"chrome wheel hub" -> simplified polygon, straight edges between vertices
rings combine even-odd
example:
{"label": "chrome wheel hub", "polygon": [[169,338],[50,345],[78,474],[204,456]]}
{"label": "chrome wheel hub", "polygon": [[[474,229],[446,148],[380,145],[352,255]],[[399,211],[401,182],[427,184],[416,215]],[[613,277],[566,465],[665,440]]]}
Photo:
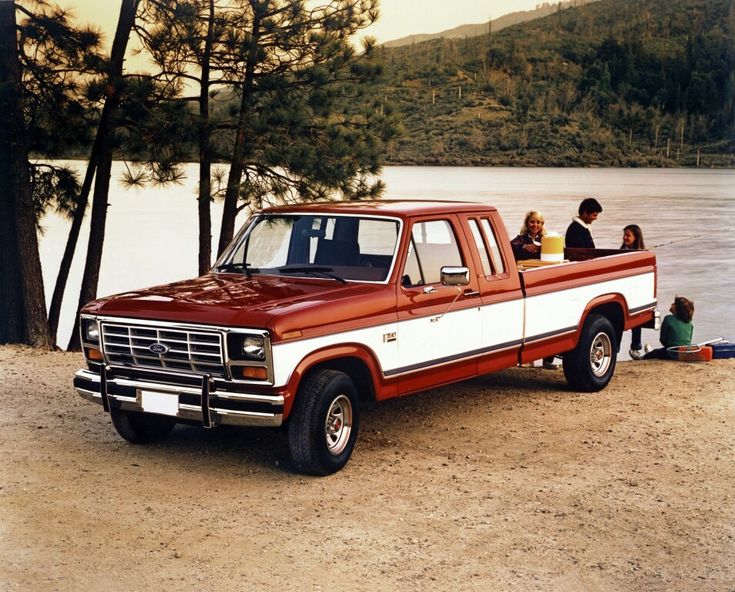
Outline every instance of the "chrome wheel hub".
{"label": "chrome wheel hub", "polygon": [[329,407],[325,420],[325,435],[327,448],[330,453],[334,455],[340,454],[345,448],[349,440],[352,429],[353,412],[351,403],[348,397],[344,395],[338,395],[332,402]]}
{"label": "chrome wheel hub", "polygon": [[590,367],[593,374],[597,377],[602,377],[609,370],[612,359],[612,345],[609,334],[601,332],[596,335],[592,341],[590,351]]}

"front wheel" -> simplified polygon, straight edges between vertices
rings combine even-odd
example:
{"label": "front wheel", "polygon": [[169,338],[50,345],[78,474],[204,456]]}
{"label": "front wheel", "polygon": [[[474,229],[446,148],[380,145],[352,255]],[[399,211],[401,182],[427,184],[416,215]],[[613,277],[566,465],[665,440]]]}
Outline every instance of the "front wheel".
{"label": "front wheel", "polygon": [[563,358],[563,367],[565,376],[569,385],[576,390],[587,392],[594,392],[604,389],[612,378],[616,364],[618,346],[616,333],[611,323],[606,317],[592,314],[588,316],[583,326],[579,341],[575,349],[565,354]]}
{"label": "front wheel", "polygon": [[309,376],[299,388],[291,417],[288,426],[288,437],[290,453],[297,470],[307,474],[322,476],[334,473],[344,467],[349,459],[355,444],[359,423],[358,397],[354,383],[349,376],[342,372],[334,370],[321,370]]}
{"label": "front wheel", "polygon": [[120,436],[131,443],[140,444],[157,442],[166,438],[176,425],[176,418],[168,416],[115,409],[111,409],[110,413],[113,425]]}

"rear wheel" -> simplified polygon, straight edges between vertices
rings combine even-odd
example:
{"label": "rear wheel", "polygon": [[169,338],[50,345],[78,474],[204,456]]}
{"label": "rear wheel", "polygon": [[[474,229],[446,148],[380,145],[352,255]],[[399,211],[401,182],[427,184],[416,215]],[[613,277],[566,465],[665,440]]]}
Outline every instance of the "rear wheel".
{"label": "rear wheel", "polygon": [[120,436],[129,442],[138,444],[158,442],[166,438],[176,425],[176,418],[168,416],[115,409],[110,410],[113,425]]}
{"label": "rear wheel", "polygon": [[350,458],[357,436],[359,424],[358,396],[353,382],[349,376],[342,372],[334,370],[321,370],[306,378],[299,389],[288,426],[288,437],[290,453],[297,470],[312,475],[326,475],[334,473],[344,467]]}
{"label": "rear wheel", "polygon": [[568,384],[576,390],[588,392],[600,391],[611,381],[615,369],[618,346],[616,333],[611,323],[606,317],[592,314],[585,321],[579,341],[575,349],[565,354],[563,358],[563,368]]}

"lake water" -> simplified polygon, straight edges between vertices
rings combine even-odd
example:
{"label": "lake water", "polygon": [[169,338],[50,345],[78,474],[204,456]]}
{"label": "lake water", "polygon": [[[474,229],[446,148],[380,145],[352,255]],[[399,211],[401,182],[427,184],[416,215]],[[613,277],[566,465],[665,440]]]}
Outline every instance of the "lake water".
{"label": "lake water", "polygon": [[[675,295],[683,295],[695,302],[695,342],[723,336],[735,341],[735,318],[730,300],[735,294],[735,170],[669,169],[494,168],[472,167],[385,167],[382,177],[387,185],[384,199],[441,199],[482,202],[496,206],[504,219],[511,237],[516,234],[528,209],[539,209],[545,216],[547,229],[563,233],[582,199],[591,195],[600,201],[604,210],[591,229],[598,247],[619,248],[624,225],[634,223],[641,225],[648,248],[655,246],[659,271],[658,292],[659,309],[665,315]],[[117,182],[124,165],[115,162],[109,204],[107,230],[98,292],[100,296],[182,279],[197,275],[197,164],[186,165],[186,178],[179,186],[126,189]],[[40,245],[47,299],[50,299],[70,224],[52,213],[41,222],[45,229]],[[65,299],[57,342],[65,347],[69,337],[81,279],[88,228],[83,228]],[[221,218],[221,205],[213,204],[214,252]],[[644,330],[643,340],[658,346],[658,334]],[[620,357],[626,359],[629,337],[626,333]],[[82,171],[81,161],[71,163]]]}

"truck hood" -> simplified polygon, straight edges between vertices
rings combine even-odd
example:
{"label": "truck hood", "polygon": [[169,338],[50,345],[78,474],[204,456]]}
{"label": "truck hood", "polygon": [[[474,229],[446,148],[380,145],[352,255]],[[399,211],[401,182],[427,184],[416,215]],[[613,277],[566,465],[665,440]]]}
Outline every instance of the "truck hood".
{"label": "truck hood", "polygon": [[[378,294],[394,293],[387,285],[357,283],[343,284],[333,280],[263,275],[245,276],[241,274],[209,274],[196,278],[101,298],[87,304],[81,311],[86,314],[233,327],[244,327],[270,329],[280,333],[296,327],[302,329],[312,325],[307,319],[323,319],[322,309],[329,309],[329,321],[336,322],[360,316],[353,305],[358,302],[373,302],[373,306],[368,306],[364,314],[372,314],[384,298],[375,298]],[[384,302],[389,308],[391,303]]]}

